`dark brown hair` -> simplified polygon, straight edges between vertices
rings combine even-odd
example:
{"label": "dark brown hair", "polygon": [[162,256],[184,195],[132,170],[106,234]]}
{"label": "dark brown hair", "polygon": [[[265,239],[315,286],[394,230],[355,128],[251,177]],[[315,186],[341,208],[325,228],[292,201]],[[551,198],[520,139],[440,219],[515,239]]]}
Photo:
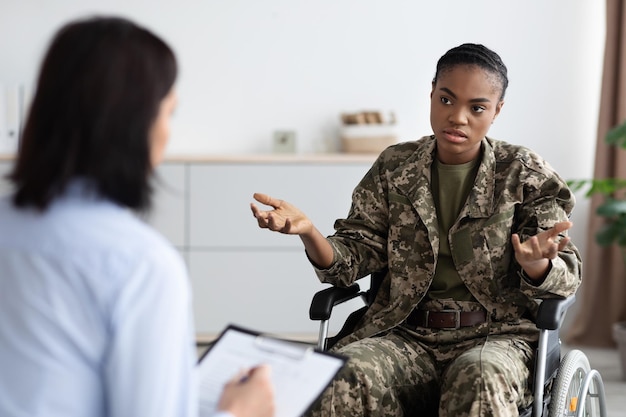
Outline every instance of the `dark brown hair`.
{"label": "dark brown hair", "polygon": [[115,17],[94,17],[72,22],[61,28],[54,37],[43,60],[34,97],[25,125],[15,167],[9,178],[17,186],[13,204],[19,207],[32,206],[45,210],[51,202],[63,192],[73,178],[84,178],[104,197],[131,208],[141,210],[149,208],[152,189],[150,182],[152,171],[150,156],[149,130],[158,113],[160,103],[172,88],[177,75],[177,66],[174,53],[165,42],[149,31],[126,19]]}

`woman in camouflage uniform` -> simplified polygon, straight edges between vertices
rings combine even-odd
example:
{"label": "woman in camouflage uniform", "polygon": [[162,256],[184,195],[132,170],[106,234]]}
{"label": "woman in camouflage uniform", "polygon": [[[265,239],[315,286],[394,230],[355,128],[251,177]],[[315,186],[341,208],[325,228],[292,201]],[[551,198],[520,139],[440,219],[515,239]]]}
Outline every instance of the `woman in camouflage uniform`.
{"label": "woman in camouflage uniform", "polygon": [[382,268],[389,270],[375,300],[353,333],[340,341],[333,349],[351,358],[311,412],[313,416],[406,416],[421,415],[462,416],[512,416],[533,400],[529,384],[534,344],[539,336],[533,321],[537,310],[536,298],[573,295],[581,281],[581,258],[565,233],[572,226],[568,219],[575,200],[566,184],[544,159],[529,149],[485,136],[501,110],[508,81],[506,68],[497,54],[482,45],[465,44],[447,51],[438,62],[431,93],[431,124],[434,134],[415,141],[397,144],[383,151],[353,193],[352,207],[347,218],[336,221],[334,236],[324,237],[301,211],[287,202],[257,193],[253,198],[273,209],[263,212],[253,203],[251,207],[260,227],[283,233],[299,235],[321,281],[344,287]]}

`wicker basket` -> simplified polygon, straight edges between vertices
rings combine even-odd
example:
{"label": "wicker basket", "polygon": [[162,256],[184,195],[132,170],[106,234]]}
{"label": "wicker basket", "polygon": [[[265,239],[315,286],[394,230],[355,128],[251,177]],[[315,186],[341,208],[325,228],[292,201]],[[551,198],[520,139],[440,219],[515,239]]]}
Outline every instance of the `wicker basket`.
{"label": "wicker basket", "polygon": [[389,146],[398,142],[398,138],[395,125],[346,125],[341,128],[340,134],[343,153],[379,153]]}

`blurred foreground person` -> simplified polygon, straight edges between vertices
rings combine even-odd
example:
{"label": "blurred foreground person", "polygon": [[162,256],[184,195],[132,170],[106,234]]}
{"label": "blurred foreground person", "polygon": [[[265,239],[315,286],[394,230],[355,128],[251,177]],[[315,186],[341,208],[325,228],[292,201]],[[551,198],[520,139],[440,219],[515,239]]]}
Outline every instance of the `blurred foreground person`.
{"label": "blurred foreground person", "polygon": [[[68,23],[56,34],[45,56],[14,169],[10,175],[15,194],[0,200],[0,415],[4,417],[197,417],[198,399],[194,368],[197,361],[189,282],[183,261],[171,245],[132,213],[149,209],[153,171],[162,159],[169,136],[169,120],[176,105],[177,60],[169,46],[151,32],[125,19],[97,17]],[[273,392],[267,366],[251,369],[244,383],[241,376],[226,385],[219,403],[219,415],[239,417],[271,417],[274,409]]]}

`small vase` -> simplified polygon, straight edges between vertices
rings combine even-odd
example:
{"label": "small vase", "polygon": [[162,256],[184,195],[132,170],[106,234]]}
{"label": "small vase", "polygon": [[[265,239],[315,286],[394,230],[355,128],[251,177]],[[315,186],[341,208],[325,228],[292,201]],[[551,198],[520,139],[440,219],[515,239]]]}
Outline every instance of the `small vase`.
{"label": "small vase", "polygon": [[618,322],[613,324],[613,337],[616,342],[621,361],[622,373],[622,379],[626,381],[626,322]]}

